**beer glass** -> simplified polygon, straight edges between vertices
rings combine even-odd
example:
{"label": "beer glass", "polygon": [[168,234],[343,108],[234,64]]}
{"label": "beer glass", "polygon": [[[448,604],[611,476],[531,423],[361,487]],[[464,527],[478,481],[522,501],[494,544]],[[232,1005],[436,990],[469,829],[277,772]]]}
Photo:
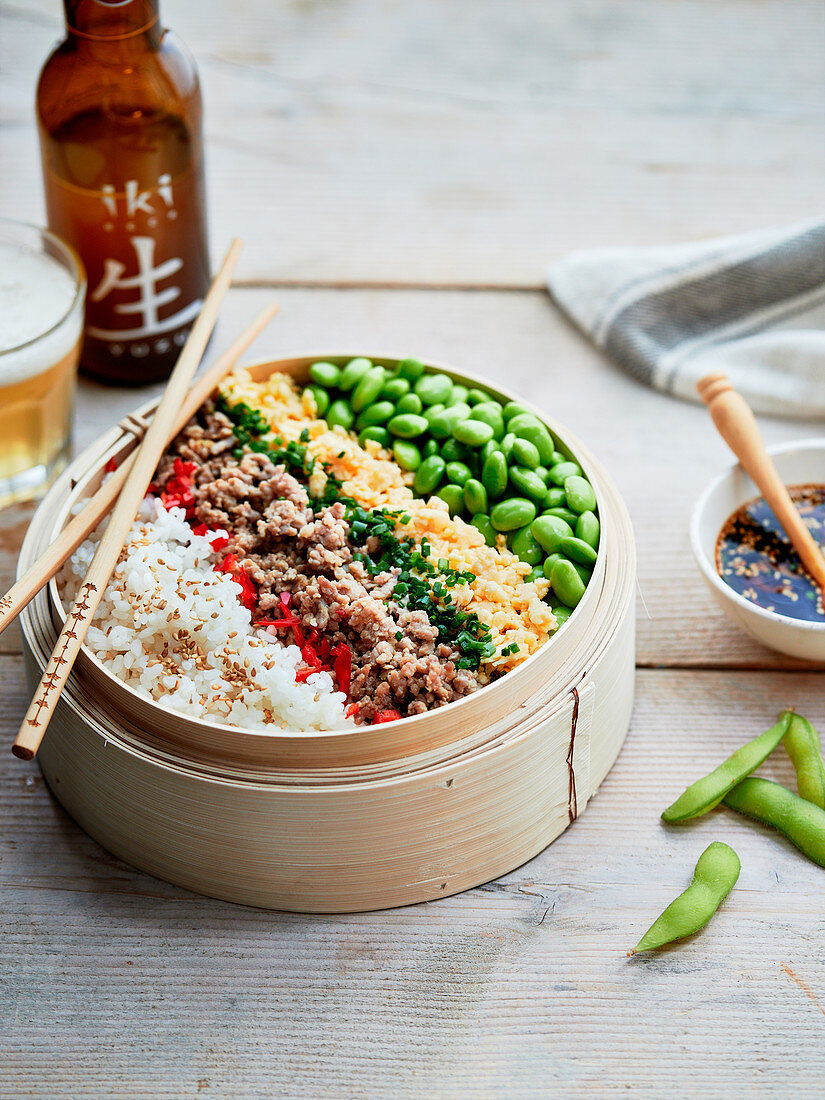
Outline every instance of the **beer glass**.
{"label": "beer glass", "polygon": [[84,269],[76,253],[50,231],[26,224],[0,218],[0,506],[41,494],[65,465],[69,458],[74,394],[83,325],[83,306],[86,284]]}

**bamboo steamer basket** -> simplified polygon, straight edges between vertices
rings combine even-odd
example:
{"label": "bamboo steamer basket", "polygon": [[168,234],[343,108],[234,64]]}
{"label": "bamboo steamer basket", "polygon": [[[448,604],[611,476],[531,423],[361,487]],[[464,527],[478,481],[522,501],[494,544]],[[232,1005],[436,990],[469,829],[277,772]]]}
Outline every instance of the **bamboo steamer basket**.
{"label": "bamboo steamer basket", "polygon": [[[540,852],[580,814],[613,764],[626,735],[633,703],[635,550],[628,513],[610,478],[584,446],[562,426],[536,410],[566,452],[578,460],[596,490],[602,527],[599,559],[583,599],[562,630],[517,669],[476,693],[440,709],[393,723],[322,733],[247,731],[181,715],[141,696],[111,675],[85,647],[62,695],[38,757],[46,782],[70,815],[103,846],[127,862],[161,878],[209,896],[257,906],[303,912],[353,912],[440,898],[505,874]],[[20,555],[19,572],[27,568],[64,526],[73,504],[96,490],[108,459],[120,459],[132,449],[152,402],[105,434],[63,472],[35,513]],[[27,672],[32,687],[43,671],[66,614],[54,580],[21,615]],[[303,380],[310,364],[319,359],[341,363],[353,356],[323,354],[256,363],[247,369],[258,380],[278,369]],[[430,363],[463,384],[480,387],[504,401],[516,398],[475,376]],[[370,356],[388,366],[397,359]]]}

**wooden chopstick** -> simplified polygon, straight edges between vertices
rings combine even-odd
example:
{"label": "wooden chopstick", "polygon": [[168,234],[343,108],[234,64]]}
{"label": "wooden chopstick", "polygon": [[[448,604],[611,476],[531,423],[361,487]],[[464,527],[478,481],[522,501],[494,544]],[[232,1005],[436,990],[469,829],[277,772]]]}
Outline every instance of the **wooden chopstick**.
{"label": "wooden chopstick", "polygon": [[84,581],[73,604],[13,745],[13,754],[22,759],[31,759],[35,756],[52,716],[56,703],[69,675],[123,546],[124,541],[172,431],[193,376],[198,366],[215,323],[241,248],[241,241],[235,240],[230,247],[180,355],[154,416],[138,449]]}
{"label": "wooden chopstick", "polygon": [[[137,450],[129,454],[78,514],[71,519],[54,542],[15,583],[0,600],[0,634],[57,572],[69,556],[88,536],[111,509],[120,492],[135,461]],[[179,432],[209,396],[278,311],[278,305],[273,303],[266,307],[251,325],[239,336],[202,377],[196,380],[183,402],[167,443]]]}

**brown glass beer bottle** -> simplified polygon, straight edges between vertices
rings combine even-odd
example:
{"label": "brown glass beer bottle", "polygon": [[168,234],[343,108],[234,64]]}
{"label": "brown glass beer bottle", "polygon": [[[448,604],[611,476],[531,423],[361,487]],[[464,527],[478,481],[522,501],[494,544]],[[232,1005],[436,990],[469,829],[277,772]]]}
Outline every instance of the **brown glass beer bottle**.
{"label": "brown glass beer bottle", "polygon": [[67,35],[44,64],[37,91],[37,110],[49,227],[79,251],[89,275],[81,369],[100,379],[122,384],[144,383],[168,377],[202,303],[209,279],[204,190],[200,91],[195,63],[174,36],[160,25],[157,0],[64,0]]}

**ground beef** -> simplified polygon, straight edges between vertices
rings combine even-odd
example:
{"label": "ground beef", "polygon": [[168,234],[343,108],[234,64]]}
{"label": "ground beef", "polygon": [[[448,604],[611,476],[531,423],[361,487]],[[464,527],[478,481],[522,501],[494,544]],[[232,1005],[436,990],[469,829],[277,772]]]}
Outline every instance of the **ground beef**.
{"label": "ground beef", "polygon": [[[314,511],[304,485],[281,465],[276,465],[264,454],[246,453],[239,461],[232,456],[236,445],[230,419],[213,408],[206,408],[176,437],[160,464],[154,481],[160,489],[172,473],[175,456],[198,464],[193,486],[194,522],[228,531],[227,553],[234,554],[259,593],[253,620],[283,618],[282,593],[288,593],[290,612],[299,618],[305,639],[315,630],[334,646],[344,641],[353,655],[349,699],[359,704],[358,723],[372,722],[378,712],[393,710],[404,716],[422,713],[475,691],[480,685],[475,672],[456,668],[457,650],[438,642],[438,632],[423,609],[410,611],[393,599],[398,568],[372,576],[360,561],[353,561],[349,526],[341,502]],[[278,635],[286,644],[296,640],[290,627],[278,628]]]}

